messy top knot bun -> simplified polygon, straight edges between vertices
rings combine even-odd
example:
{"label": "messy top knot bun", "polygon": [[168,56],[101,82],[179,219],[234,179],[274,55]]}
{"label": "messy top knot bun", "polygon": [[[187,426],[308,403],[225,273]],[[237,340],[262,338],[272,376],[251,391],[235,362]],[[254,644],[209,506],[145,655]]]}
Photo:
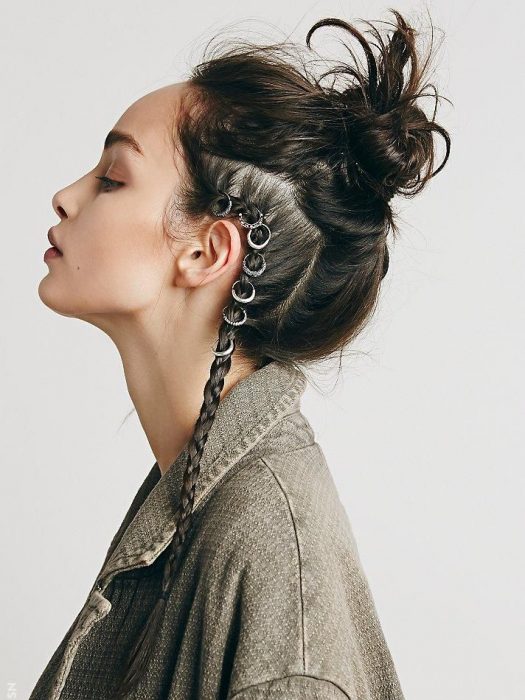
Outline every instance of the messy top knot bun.
{"label": "messy top knot bun", "polygon": [[[167,557],[159,600],[132,650],[118,697],[125,697],[141,677],[154,648],[165,608],[170,606],[170,585],[184,559],[185,543],[192,526],[193,501],[202,453],[215,415],[233,351],[241,353],[248,366],[261,367],[273,359],[300,370],[300,364],[323,359],[344,348],[358,335],[375,308],[381,281],[388,269],[387,231],[396,227],[389,200],[394,193],[414,194],[445,164],[449,148],[449,135],[414,104],[421,93],[421,75],[414,45],[414,32],[396,11],[397,27],[389,43],[373,30],[381,50],[377,60],[370,43],[352,26],[336,18],[319,21],[307,34],[307,48],[314,30],[325,25],[344,27],[358,40],[365,52],[368,69],[343,64],[323,74],[335,78],[328,88],[311,71],[300,47],[286,42],[260,46],[241,40],[213,51],[213,44],[206,45],[207,58],[192,69],[182,99],[174,106],[173,147],[181,157],[180,183],[165,213],[166,234],[177,239],[179,231],[204,233],[216,217],[233,219],[239,228],[249,269],[259,264],[263,253],[264,275],[248,278],[242,268],[234,279],[237,297],[227,296],[222,318],[218,318],[218,356],[213,359],[201,409],[188,449],[189,460],[183,478],[176,529]],[[254,234],[259,247],[266,240],[264,251],[249,251],[247,231],[239,223],[239,215],[252,222],[264,212],[264,224]],[[444,163],[433,174],[433,130],[444,136],[447,149]],[[334,86],[338,75],[351,76],[351,83],[341,90]],[[406,85],[402,70],[409,59],[412,67]],[[250,300],[247,313],[238,298]],[[237,326],[226,319],[238,319]]]}
{"label": "messy top knot bun", "polygon": [[[322,75],[324,79],[327,75],[348,76],[351,84],[342,90],[326,90],[340,114],[346,150],[342,152],[350,179],[372,189],[387,202],[397,193],[412,197],[419,192],[428,180],[442,169],[449,155],[450,139],[445,129],[434,121],[435,112],[430,120],[416,102],[418,98],[429,95],[424,91],[429,87],[437,99],[437,91],[432,84],[423,84],[428,59],[421,70],[416,49],[416,32],[396,10],[392,10],[397,20],[397,25],[389,41],[385,42],[378,29],[369,22],[367,24],[377,44],[369,42],[361,32],[345,21],[335,18],[320,20],[308,32],[306,42],[309,47],[313,33],[321,27],[329,26],[343,28],[358,41],[366,57],[367,72],[360,72],[356,67],[342,64]],[[434,156],[433,132],[440,134],[445,140],[446,154],[440,166],[433,172]],[[377,58],[374,53],[373,47],[380,50]],[[349,49],[353,59],[357,63],[356,55]],[[410,70],[405,76],[406,65]]]}

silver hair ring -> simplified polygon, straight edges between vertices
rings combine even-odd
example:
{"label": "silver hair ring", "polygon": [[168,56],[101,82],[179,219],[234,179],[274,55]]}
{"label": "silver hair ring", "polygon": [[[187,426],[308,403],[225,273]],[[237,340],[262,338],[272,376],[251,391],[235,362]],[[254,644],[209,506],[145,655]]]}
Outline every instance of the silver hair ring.
{"label": "silver hair ring", "polygon": [[222,217],[222,216],[226,216],[231,211],[232,205],[232,201],[230,195],[226,192],[220,191],[219,190],[220,194],[225,195],[228,199],[228,204],[225,210],[221,212],[217,213],[218,212],[213,212],[215,216]]}
{"label": "silver hair ring", "polygon": [[250,296],[246,298],[243,298],[238,295],[235,291],[235,285],[241,280],[236,280],[232,286],[231,291],[232,291],[232,295],[236,301],[240,302],[241,303],[247,303],[253,300],[255,296],[255,289],[252,283],[248,281],[247,281],[250,285],[252,288],[252,292]]}
{"label": "silver hair ring", "polygon": [[239,212],[239,218],[241,223],[243,227],[250,229],[257,228],[262,225],[263,221],[263,215],[261,211],[256,207],[255,207],[257,211],[259,214],[259,219],[257,222],[253,223],[249,223],[244,220],[243,219],[243,212]]}
{"label": "silver hair ring", "polygon": [[259,227],[265,227],[268,231],[268,236],[266,240],[261,244],[257,244],[252,241],[251,237],[252,229],[249,230],[247,237],[248,242],[251,247],[255,249],[261,249],[265,247],[269,243],[271,236],[271,232],[267,224],[263,223]]}
{"label": "silver hair ring", "polygon": [[222,313],[224,320],[228,323],[233,326],[239,326],[245,323],[245,322],[247,318],[247,313],[245,309],[241,308],[242,313],[243,312],[244,316],[242,320],[240,321],[233,321],[228,318],[225,313],[225,311],[227,307],[224,307]]}
{"label": "silver hair ring", "polygon": [[250,276],[258,276],[262,274],[266,268],[266,262],[262,254],[256,253],[258,255],[262,258],[263,264],[261,269],[257,270],[253,270],[249,268],[246,261],[249,254],[244,257],[243,262],[243,269],[246,274]]}
{"label": "silver hair ring", "polygon": [[233,339],[230,338],[230,344],[228,348],[224,351],[219,351],[213,350],[214,355],[217,357],[221,357],[225,356],[229,354],[233,351],[234,347],[234,343]]}

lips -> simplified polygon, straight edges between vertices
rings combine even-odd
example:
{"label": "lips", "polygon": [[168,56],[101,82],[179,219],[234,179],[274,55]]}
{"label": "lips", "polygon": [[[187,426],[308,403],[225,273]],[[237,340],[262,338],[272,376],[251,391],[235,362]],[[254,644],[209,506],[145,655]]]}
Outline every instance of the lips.
{"label": "lips", "polygon": [[53,227],[51,227],[48,232],[48,239],[52,246],[56,248],[62,253],[62,252],[61,248],[57,245],[57,243],[55,239]]}

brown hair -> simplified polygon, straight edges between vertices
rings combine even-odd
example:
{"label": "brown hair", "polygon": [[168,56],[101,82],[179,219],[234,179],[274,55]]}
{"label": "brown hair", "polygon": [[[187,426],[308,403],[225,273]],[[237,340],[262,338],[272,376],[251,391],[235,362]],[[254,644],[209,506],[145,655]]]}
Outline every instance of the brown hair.
{"label": "brown hair", "polygon": [[[450,134],[434,121],[439,97],[434,86],[424,82],[433,45],[422,65],[415,46],[416,32],[396,10],[390,10],[395,16],[392,35],[384,39],[370,21],[365,34],[341,19],[329,18],[316,22],[305,37],[308,50],[313,33],[322,26],[340,27],[357,40],[366,57],[365,69],[347,45],[353,64],[339,63],[316,78],[298,47],[287,42],[260,46],[244,41],[212,54],[192,69],[173,133],[174,148],[182,148],[185,171],[182,183],[166,213],[167,230],[176,215],[202,226],[229,203],[222,192],[231,195],[232,207],[227,216],[256,221],[257,209],[263,213],[272,235],[263,252],[268,264],[262,276],[254,278],[241,271],[236,293],[248,297],[252,280],[256,291],[246,322],[234,327],[224,319],[219,326],[217,351],[227,350],[231,340],[257,368],[273,360],[294,365],[324,358],[343,348],[357,336],[374,310],[381,282],[389,267],[387,235],[398,231],[390,201],[395,194],[412,197],[445,165],[450,153]],[[180,496],[176,530],[165,565],[161,595],[130,655],[118,697],[124,697],[138,682],[153,651],[166,600],[192,523],[193,503],[200,461],[231,363],[231,354],[213,359],[201,409],[188,449],[189,453]],[[435,155],[434,132],[443,137],[446,152],[440,166],[433,171]],[[431,119],[416,102],[428,89],[436,101]],[[244,308],[233,297],[225,311],[230,319],[241,319]],[[253,241],[266,241],[267,230],[251,229]],[[248,250],[246,260],[256,270],[261,256]],[[366,40],[369,32],[375,41]]]}

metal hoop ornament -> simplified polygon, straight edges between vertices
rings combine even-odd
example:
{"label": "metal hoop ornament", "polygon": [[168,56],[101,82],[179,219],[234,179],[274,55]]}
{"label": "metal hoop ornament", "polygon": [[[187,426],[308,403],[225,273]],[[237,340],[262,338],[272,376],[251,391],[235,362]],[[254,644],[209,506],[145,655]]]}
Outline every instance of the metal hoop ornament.
{"label": "metal hoop ornament", "polygon": [[228,199],[228,203],[225,209],[221,212],[217,212],[213,211],[213,214],[218,217],[221,217],[226,216],[230,213],[232,206],[232,201],[230,195],[226,192],[219,190],[219,193],[227,197]]}
{"label": "metal hoop ornament", "polygon": [[233,326],[239,326],[243,324],[244,324],[247,319],[247,314],[246,309],[242,308],[241,309],[244,315],[243,319],[240,321],[234,321],[228,318],[226,314],[225,315],[225,311],[228,307],[224,307],[222,313],[224,320],[228,323]]}
{"label": "metal hoop ornament", "polygon": [[217,357],[223,357],[229,354],[233,351],[234,347],[234,342],[232,338],[230,338],[230,343],[228,348],[224,351],[219,351],[213,350],[214,355]]}
{"label": "metal hoop ornament", "polygon": [[261,269],[255,270],[250,269],[247,264],[247,259],[250,254],[249,254],[244,257],[242,266],[245,273],[250,276],[256,277],[262,274],[266,268],[266,262],[264,256],[260,253],[256,253],[254,254],[259,255],[262,260],[262,265]]}
{"label": "metal hoop ornament", "polygon": [[269,227],[265,223],[261,223],[259,227],[265,227],[268,232],[268,236],[266,240],[261,244],[257,244],[252,241],[251,236],[253,229],[250,229],[247,235],[248,242],[251,247],[257,250],[264,248],[269,242],[271,238],[271,232]]}
{"label": "metal hoop ornament", "polygon": [[237,294],[235,290],[235,285],[241,280],[236,280],[233,284],[231,289],[232,295],[237,302],[243,303],[247,303],[253,300],[255,296],[255,289],[252,283],[248,281],[248,282],[252,288],[252,291],[250,296],[246,298],[241,297]]}
{"label": "metal hoop ornament", "polygon": [[256,207],[255,207],[259,215],[259,220],[254,223],[250,223],[243,220],[243,212],[239,212],[239,218],[241,223],[243,227],[250,229],[252,229],[257,228],[261,226],[263,222],[263,215],[261,211]]}

